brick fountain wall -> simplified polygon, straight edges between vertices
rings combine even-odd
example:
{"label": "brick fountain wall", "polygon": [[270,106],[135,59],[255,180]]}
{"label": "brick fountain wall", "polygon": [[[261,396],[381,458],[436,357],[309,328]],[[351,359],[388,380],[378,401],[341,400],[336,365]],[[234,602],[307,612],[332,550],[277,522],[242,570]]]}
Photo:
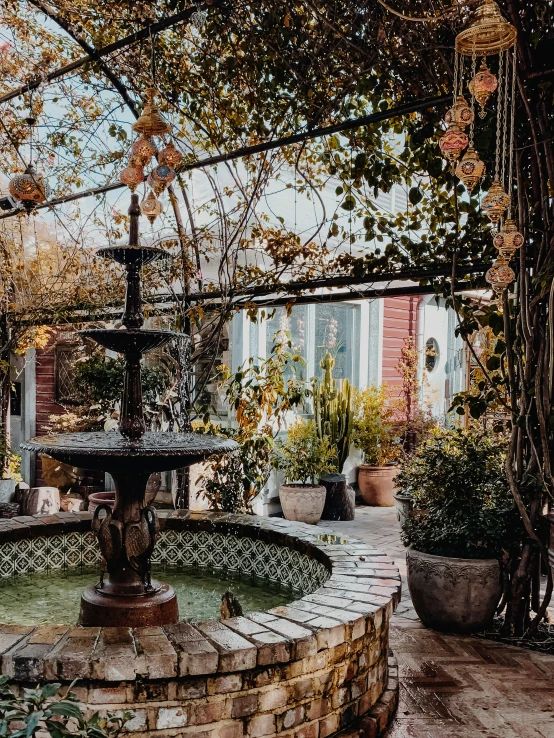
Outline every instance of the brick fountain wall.
{"label": "brick fountain wall", "polygon": [[[391,560],[363,542],[320,534],[317,528],[281,520],[222,514],[176,511],[163,517],[157,560],[167,564],[245,571],[265,579],[283,581],[297,593],[297,598],[288,605],[221,622],[185,623],[159,628],[85,628],[68,625],[35,627],[0,625],[1,671],[23,685],[59,680],[65,685],[77,678],[76,693],[91,710],[133,710],[134,716],[125,729],[136,738],[170,738],[192,734],[197,738],[258,738],[277,735],[281,738],[326,738],[340,732],[372,738],[384,727],[396,703],[396,667],[390,667],[388,648],[389,620],[400,598],[400,576]],[[0,577],[7,577],[34,570],[33,561],[44,571],[88,564],[97,559],[88,513],[60,513],[53,516],[22,517],[0,522]]]}

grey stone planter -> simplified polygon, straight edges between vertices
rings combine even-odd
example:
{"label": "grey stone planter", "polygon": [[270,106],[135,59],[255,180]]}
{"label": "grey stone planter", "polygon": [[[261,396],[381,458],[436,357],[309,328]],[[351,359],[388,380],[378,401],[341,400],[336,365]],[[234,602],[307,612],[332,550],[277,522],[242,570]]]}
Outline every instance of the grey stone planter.
{"label": "grey stone planter", "polygon": [[468,633],[480,631],[491,622],[502,593],[500,563],[495,559],[465,559],[444,557],[427,554],[409,548],[406,555],[407,561],[408,585],[414,607],[423,624],[431,628],[445,632]]}
{"label": "grey stone planter", "polygon": [[410,495],[396,494],[394,496],[396,507],[397,513],[397,517],[402,528],[410,513],[413,509],[414,504],[413,499]]}
{"label": "grey stone planter", "polygon": [[0,502],[12,502],[15,497],[15,493],[16,481],[10,478],[8,479],[0,479]]}

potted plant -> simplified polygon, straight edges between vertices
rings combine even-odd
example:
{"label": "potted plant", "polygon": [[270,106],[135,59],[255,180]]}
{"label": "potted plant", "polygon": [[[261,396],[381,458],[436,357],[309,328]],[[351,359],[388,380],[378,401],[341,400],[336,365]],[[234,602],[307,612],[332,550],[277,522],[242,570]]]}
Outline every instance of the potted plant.
{"label": "potted plant", "polygon": [[377,506],[394,506],[395,480],[397,469],[395,464],[401,453],[400,439],[395,426],[396,403],[385,385],[378,388],[374,386],[356,392],[354,398],[354,408],[355,412],[352,437],[353,444],[364,453],[364,463],[358,467],[358,483],[361,494],[366,504]]}
{"label": "potted plant", "polygon": [[280,486],[279,496],[285,519],[313,524],[317,524],[321,517],[325,502],[326,490],[324,486],[317,484],[321,475],[337,469],[337,457],[327,438],[319,439],[314,421],[298,418],[289,430],[285,440],[277,440],[272,458],[272,466],[283,473],[285,483]]}
{"label": "potted plant", "polygon": [[418,511],[410,514],[403,524],[403,542],[410,547],[407,552],[408,584],[414,607],[424,625],[442,631],[466,633],[482,630],[492,619],[502,594],[501,560],[520,536],[518,518],[504,475],[505,445],[499,437],[473,431],[436,429],[403,464],[396,480],[399,490],[409,492]]}

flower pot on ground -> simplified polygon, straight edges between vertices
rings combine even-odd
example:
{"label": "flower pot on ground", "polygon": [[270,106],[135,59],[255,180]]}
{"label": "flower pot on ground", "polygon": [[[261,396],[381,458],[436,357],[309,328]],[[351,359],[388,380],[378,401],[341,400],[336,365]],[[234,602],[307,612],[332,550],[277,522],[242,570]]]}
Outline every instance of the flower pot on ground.
{"label": "flower pot on ground", "polygon": [[11,478],[2,478],[0,481],[0,503],[8,503],[13,501],[15,496],[16,480]]}
{"label": "flower pot on ground", "polygon": [[376,506],[395,506],[395,479],[399,469],[395,465],[381,466],[366,464],[361,464],[358,468],[358,484],[363,500],[367,505]]}
{"label": "flower pot on ground", "polygon": [[413,499],[411,495],[398,492],[392,496],[394,496],[395,504],[397,512],[397,517],[399,522],[402,527],[413,509]]}
{"label": "flower pot on ground", "polygon": [[406,553],[409,590],[415,610],[425,626],[441,631],[463,633],[479,632],[491,622],[501,597],[502,591],[501,571],[498,559],[467,559],[426,554],[411,548]]}
{"label": "flower pot on ground", "polygon": [[317,484],[321,475],[336,470],[337,457],[327,438],[320,439],[314,422],[299,418],[289,429],[286,440],[277,440],[272,458],[272,466],[283,473],[284,483],[280,488],[280,499],[285,519],[312,524],[317,524],[322,514],[325,502],[326,490],[324,486]]}
{"label": "flower pot on ground", "polygon": [[358,466],[358,483],[362,497],[367,505],[380,506],[394,506],[395,480],[397,469],[394,464],[401,454],[401,440],[395,427],[395,417],[397,410],[397,403],[386,386],[376,387],[372,386],[364,390],[356,392],[354,399],[355,413],[352,438],[354,445],[363,452],[365,463]]}
{"label": "flower pot on ground", "polygon": [[115,503],[115,491],[104,491],[100,492],[96,492],[89,495],[88,500],[88,512],[94,512],[98,506],[103,505],[107,505],[113,510]]}
{"label": "flower pot on ground", "polygon": [[490,625],[502,595],[501,561],[520,537],[519,522],[504,476],[504,441],[497,436],[462,430],[436,430],[401,466],[397,479],[398,492],[412,497],[414,508],[404,520],[402,536],[404,544],[408,546],[407,559],[408,584],[414,607],[424,625],[445,632],[467,633],[479,631]]}
{"label": "flower pot on ground", "polygon": [[279,496],[284,516],[288,520],[302,522],[315,525],[319,522],[324,508],[326,496],[326,490],[324,486],[320,485],[285,484],[280,486]]}

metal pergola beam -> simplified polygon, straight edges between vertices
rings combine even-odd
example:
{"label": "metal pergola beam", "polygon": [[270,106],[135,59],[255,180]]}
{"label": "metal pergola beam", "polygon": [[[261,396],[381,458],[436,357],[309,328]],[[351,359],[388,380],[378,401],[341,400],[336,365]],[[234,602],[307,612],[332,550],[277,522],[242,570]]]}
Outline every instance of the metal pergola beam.
{"label": "metal pergola beam", "polygon": [[[331,293],[316,295],[311,294],[307,295],[276,297],[270,297],[265,300],[246,300],[233,304],[240,310],[255,306],[261,308],[268,308],[281,306],[289,304],[321,304],[347,302],[368,299],[382,299],[387,297],[416,295],[420,296],[437,294],[436,283],[427,285],[407,285],[377,289],[358,290],[350,292]],[[81,309],[66,313],[63,321],[57,316],[48,317],[43,315],[38,322],[34,319],[29,319],[25,321],[27,325],[67,325],[97,321],[107,321],[120,318],[120,305],[114,305],[111,310],[93,308],[86,310]],[[152,314],[158,315],[170,314],[173,308],[169,303],[159,303],[153,295],[150,303],[147,296],[144,301],[149,303]],[[474,289],[476,287],[464,281],[458,281],[453,284],[456,293]],[[207,312],[216,309],[220,305],[217,303],[206,307]]]}
{"label": "metal pergola beam", "polygon": [[[440,105],[446,105],[452,103],[452,95],[444,95],[404,104],[388,110],[374,113],[354,119],[349,119],[333,125],[315,128],[304,132],[257,144],[240,148],[229,152],[205,158],[179,167],[178,172],[186,172],[268,151],[340,132],[350,130]],[[37,206],[35,210],[52,207],[57,205],[87,197],[125,188],[124,184],[117,182],[53,199]],[[22,211],[19,209],[0,214],[0,220],[13,217]]]}
{"label": "metal pergola beam", "polygon": [[[235,290],[227,294],[219,290],[209,291],[187,295],[187,303],[202,302],[223,298],[230,299],[243,297],[252,298],[278,293],[292,293],[299,291],[339,287],[352,287],[382,282],[414,281],[422,279],[431,279],[452,276],[452,263],[445,263],[416,269],[399,270],[392,272],[369,274],[363,277],[351,276],[322,278],[303,281],[292,281],[277,285],[273,284],[253,287],[249,289]],[[491,264],[476,263],[463,266],[456,266],[455,276],[460,277],[469,274],[482,274],[489,268]],[[155,299],[157,303],[169,302],[175,299],[182,299],[182,295],[171,296],[167,295]],[[291,294],[290,299],[296,296]]]}

